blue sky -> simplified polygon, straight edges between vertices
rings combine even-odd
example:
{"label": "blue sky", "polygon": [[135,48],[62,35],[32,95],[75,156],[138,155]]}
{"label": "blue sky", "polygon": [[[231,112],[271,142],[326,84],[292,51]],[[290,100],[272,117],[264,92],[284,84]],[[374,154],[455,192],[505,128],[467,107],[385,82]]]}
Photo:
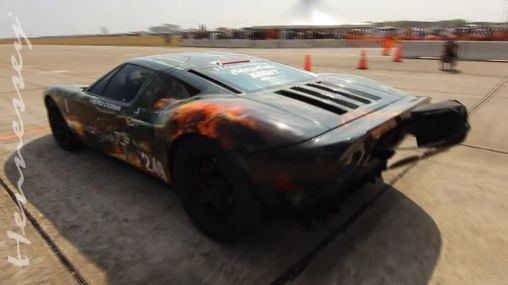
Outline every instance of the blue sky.
{"label": "blue sky", "polygon": [[[163,23],[172,23],[187,27],[196,27],[200,24],[205,24],[210,28],[222,26],[239,27],[257,25],[284,24],[295,18],[293,8],[299,0],[259,0],[253,1],[231,0],[215,0],[211,1],[197,0],[87,0],[83,1],[67,0],[0,0],[0,38],[13,37],[11,26],[12,20],[6,13],[11,12],[18,16],[26,33],[31,36],[80,34],[99,33],[101,26],[107,27],[110,33],[144,30],[149,27]],[[436,20],[460,18],[473,21],[502,21],[506,13],[505,0],[345,0],[322,0],[322,6],[329,16],[341,23],[355,23],[369,21],[400,20]]]}

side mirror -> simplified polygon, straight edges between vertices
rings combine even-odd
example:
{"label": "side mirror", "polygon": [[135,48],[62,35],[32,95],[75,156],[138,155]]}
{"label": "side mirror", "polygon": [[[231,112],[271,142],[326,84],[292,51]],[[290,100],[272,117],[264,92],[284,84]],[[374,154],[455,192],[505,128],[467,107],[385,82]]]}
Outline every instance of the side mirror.
{"label": "side mirror", "polygon": [[449,147],[461,143],[466,137],[470,129],[467,110],[465,106],[459,102],[454,100],[437,103],[423,105],[414,109],[411,113],[413,129],[413,133],[416,138],[419,147]]}

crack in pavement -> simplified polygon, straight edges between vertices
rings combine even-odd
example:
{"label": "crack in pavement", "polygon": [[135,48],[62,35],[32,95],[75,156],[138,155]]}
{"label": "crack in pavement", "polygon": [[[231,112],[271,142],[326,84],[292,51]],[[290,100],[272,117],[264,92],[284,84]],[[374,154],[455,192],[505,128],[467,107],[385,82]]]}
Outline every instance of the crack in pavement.
{"label": "crack in pavement", "polygon": [[483,106],[492,100],[496,95],[500,93],[501,90],[505,87],[508,82],[508,77],[505,77],[504,79],[493,88],[484,96],[470,108],[469,113],[470,117]]}
{"label": "crack in pavement", "polygon": [[459,145],[465,147],[466,147],[479,150],[487,151],[496,153],[506,155],[508,155],[508,151],[504,151],[490,148],[477,146],[473,145],[465,144],[463,143]]}
{"label": "crack in pavement", "polygon": [[[79,285],[88,285],[90,284],[71,262],[53,240],[49,235],[42,227],[30,211],[26,207],[21,204],[24,212],[27,219],[34,228],[38,234],[39,234],[49,247],[51,251],[57,258],[60,262],[73,278]],[[14,191],[0,178],[0,184],[4,189],[11,199],[16,206],[19,207]]]}

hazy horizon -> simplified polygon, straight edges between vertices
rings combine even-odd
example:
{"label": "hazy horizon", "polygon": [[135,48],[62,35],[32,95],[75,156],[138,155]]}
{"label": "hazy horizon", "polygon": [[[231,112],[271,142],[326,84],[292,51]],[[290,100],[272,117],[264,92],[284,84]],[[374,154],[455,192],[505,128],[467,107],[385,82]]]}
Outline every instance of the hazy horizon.
{"label": "hazy horizon", "polygon": [[508,0],[467,1],[455,0],[442,1],[438,0],[419,1],[415,0],[380,0],[374,2],[370,0],[344,0],[340,1],[322,0],[283,0],[275,1],[261,0],[253,2],[226,0],[215,0],[212,4],[196,0],[175,0],[170,2],[162,0],[147,0],[143,1],[131,0],[115,0],[105,1],[91,0],[84,2],[78,2],[62,0],[44,1],[23,1],[5,0],[0,3],[0,10],[4,12],[0,19],[0,38],[14,37],[11,25],[14,20],[7,15],[9,11],[18,17],[28,37],[88,34],[99,34],[101,27],[106,27],[110,33],[119,33],[146,30],[150,27],[166,23],[176,24],[185,28],[197,28],[199,24],[204,24],[211,29],[222,26],[236,28],[258,25],[272,25],[305,23],[324,24],[339,24],[409,20],[410,21],[433,21],[459,19],[470,21],[501,22],[506,21]]}

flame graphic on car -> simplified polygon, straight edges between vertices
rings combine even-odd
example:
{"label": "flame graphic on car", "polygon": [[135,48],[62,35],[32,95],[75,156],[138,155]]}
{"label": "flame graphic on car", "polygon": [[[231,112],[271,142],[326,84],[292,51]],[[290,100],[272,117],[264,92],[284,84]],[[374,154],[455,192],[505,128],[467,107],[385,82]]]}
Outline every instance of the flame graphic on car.
{"label": "flame graphic on car", "polygon": [[74,115],[67,115],[65,118],[69,127],[73,130],[74,130],[77,135],[81,138],[84,138],[85,136],[85,126],[81,121],[79,117]]}
{"label": "flame graphic on car", "polygon": [[172,115],[170,119],[171,128],[170,132],[171,138],[175,138],[184,133],[189,132],[196,132],[211,138],[216,139],[226,148],[231,148],[234,143],[234,137],[230,134],[234,130],[240,128],[256,129],[256,121],[246,115],[243,108],[222,103],[222,104],[206,102],[194,102],[185,105],[177,109]]}

